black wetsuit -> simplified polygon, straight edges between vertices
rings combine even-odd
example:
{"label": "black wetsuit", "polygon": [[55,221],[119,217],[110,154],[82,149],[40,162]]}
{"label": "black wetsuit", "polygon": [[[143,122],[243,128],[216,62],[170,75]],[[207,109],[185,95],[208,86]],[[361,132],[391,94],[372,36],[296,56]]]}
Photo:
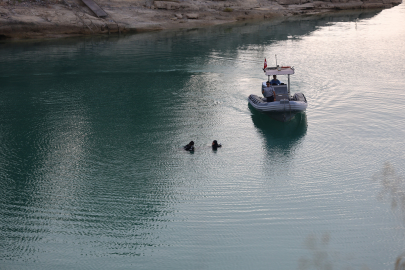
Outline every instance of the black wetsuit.
{"label": "black wetsuit", "polygon": [[213,146],[212,144],[212,149],[215,150],[217,150],[217,148],[223,146],[220,144],[214,144]]}
{"label": "black wetsuit", "polygon": [[189,145],[184,146],[184,149],[188,151],[194,151],[194,147],[195,146],[191,145],[187,144]]}

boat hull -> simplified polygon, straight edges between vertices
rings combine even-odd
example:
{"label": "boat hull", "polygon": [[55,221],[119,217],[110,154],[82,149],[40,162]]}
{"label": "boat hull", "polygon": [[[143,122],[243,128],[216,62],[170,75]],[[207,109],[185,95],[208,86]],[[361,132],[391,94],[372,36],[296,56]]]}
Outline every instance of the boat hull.
{"label": "boat hull", "polygon": [[307,104],[306,100],[284,100],[271,102],[267,102],[264,98],[251,94],[248,99],[250,105],[257,110],[264,113],[269,114],[273,118],[277,120],[285,122],[290,120],[298,113],[303,112],[307,109]]}

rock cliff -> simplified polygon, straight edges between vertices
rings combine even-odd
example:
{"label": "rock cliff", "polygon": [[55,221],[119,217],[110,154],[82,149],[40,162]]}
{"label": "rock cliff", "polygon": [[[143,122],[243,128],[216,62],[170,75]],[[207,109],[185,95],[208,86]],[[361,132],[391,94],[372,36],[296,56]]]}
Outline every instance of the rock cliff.
{"label": "rock cliff", "polygon": [[0,39],[49,38],[70,36],[132,32],[152,31],[177,28],[192,28],[251,19],[267,19],[294,15],[324,13],[336,10],[359,9],[384,9],[400,4],[403,0],[325,0],[321,1],[307,0],[250,0],[240,1],[236,0],[216,1],[194,0],[172,0],[168,1],[148,0],[95,0],[96,4],[108,15],[100,17],[81,0],[0,0]]}

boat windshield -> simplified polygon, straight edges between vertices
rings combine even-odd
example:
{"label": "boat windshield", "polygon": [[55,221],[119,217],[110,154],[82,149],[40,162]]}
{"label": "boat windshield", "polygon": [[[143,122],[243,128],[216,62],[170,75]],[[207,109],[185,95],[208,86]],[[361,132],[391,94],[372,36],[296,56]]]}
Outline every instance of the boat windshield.
{"label": "boat windshield", "polygon": [[287,94],[288,94],[288,89],[287,85],[276,85],[272,87],[274,88],[274,90],[276,94],[276,95]]}

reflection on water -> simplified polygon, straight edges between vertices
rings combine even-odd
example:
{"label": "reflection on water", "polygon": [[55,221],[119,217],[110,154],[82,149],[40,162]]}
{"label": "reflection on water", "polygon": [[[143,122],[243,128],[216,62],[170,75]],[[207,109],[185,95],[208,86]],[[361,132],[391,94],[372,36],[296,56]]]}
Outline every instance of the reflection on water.
{"label": "reflection on water", "polygon": [[[405,223],[405,182],[402,176],[398,175],[393,165],[389,162],[385,162],[381,171],[377,172],[372,176],[372,180],[381,184],[382,188],[377,197],[379,200],[383,200],[386,198],[391,201],[391,209],[394,210],[399,209],[401,217]],[[405,270],[405,253],[404,253],[397,257],[395,264],[395,270]]]}
{"label": "reflection on water", "polygon": [[378,200],[383,200],[386,196],[391,202],[391,208],[394,210],[399,209],[403,218],[405,219],[405,183],[404,178],[397,174],[393,166],[387,161],[384,165],[382,170],[373,175],[372,179],[382,184],[382,189],[378,195]]}
{"label": "reflection on water", "polygon": [[264,168],[267,179],[274,179],[275,176],[284,178],[285,174],[289,171],[296,152],[300,147],[304,141],[303,139],[307,131],[307,119],[305,113],[296,114],[294,118],[288,122],[281,122],[272,118],[265,114],[258,112],[249,106],[252,114],[251,115],[252,120],[257,132],[262,136],[262,147],[264,150],[265,155],[263,159]]}
{"label": "reflection on water", "polygon": [[397,258],[397,259],[395,263],[395,270],[405,270],[405,253],[403,254]]}
{"label": "reflection on water", "polygon": [[300,140],[304,137],[307,131],[307,118],[305,113],[300,113],[296,114],[292,120],[288,122],[281,122],[274,119],[265,114],[259,112],[250,106],[251,116],[253,122],[255,126],[265,139],[269,150],[270,149],[276,147],[280,149],[287,150],[292,150],[295,146],[299,144]]}
{"label": "reflection on water", "polygon": [[308,235],[304,243],[305,248],[311,252],[311,255],[308,257],[301,257],[299,260],[299,269],[302,270],[313,269],[328,270],[332,270],[333,266],[328,247],[330,241],[330,237],[329,233],[323,233],[320,238],[317,235],[313,234]]}

